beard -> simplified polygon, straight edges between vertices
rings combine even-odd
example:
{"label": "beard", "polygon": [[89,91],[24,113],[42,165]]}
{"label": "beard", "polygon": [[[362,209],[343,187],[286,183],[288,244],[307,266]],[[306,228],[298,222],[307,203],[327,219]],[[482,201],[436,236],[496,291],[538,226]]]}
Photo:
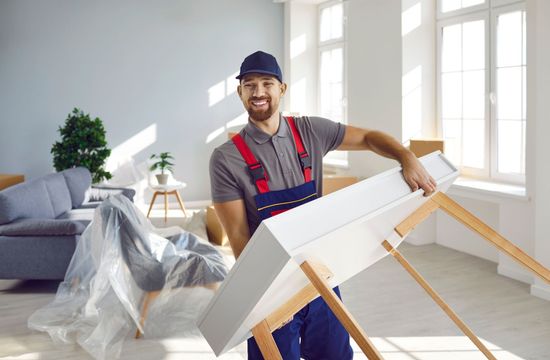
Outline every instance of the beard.
{"label": "beard", "polygon": [[247,106],[247,108],[246,109],[251,119],[262,122],[268,119],[275,113],[276,109],[276,108],[272,103],[271,99],[267,98],[253,98],[255,99],[251,99],[251,101],[266,100],[268,101],[268,108],[265,110],[254,110],[251,105]]}

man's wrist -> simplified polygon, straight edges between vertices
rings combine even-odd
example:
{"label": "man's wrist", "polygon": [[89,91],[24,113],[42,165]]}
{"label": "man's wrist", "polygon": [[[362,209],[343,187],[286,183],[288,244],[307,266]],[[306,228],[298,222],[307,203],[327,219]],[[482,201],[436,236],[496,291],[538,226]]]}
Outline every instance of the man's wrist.
{"label": "man's wrist", "polygon": [[403,148],[398,154],[398,162],[403,165],[407,163],[408,162],[416,160],[416,156],[409,150],[405,148]]}

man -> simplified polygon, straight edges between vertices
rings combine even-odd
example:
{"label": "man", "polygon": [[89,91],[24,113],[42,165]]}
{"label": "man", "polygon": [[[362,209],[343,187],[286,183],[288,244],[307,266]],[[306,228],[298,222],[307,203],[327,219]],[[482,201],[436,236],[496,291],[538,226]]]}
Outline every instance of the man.
{"label": "man", "polygon": [[[235,258],[240,255],[250,238],[262,220],[315,199],[322,194],[322,158],[329,150],[370,150],[400,162],[403,168],[403,175],[413,191],[422,188],[427,196],[433,192],[437,185],[413,154],[392,137],[382,132],[349,126],[316,117],[283,118],[279,112],[279,104],[287,89],[279,65],[272,55],[259,51],[247,56],[240,67],[238,93],[249,116],[248,124],[231,140],[215,149],[210,160],[210,172],[213,200],[216,211],[227,233]],[[351,359],[353,355],[349,342],[349,335],[330,310],[322,298],[317,298],[297,313],[291,321],[274,332],[273,336],[284,359]],[[248,359],[263,359],[255,341],[252,337],[248,342]]]}

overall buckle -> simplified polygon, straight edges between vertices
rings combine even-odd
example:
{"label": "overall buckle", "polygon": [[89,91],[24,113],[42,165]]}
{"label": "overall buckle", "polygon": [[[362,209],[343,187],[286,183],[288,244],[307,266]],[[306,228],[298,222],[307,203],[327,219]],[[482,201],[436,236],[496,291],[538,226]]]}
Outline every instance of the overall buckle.
{"label": "overall buckle", "polygon": [[255,182],[262,179],[266,179],[266,177],[264,169],[261,163],[258,162],[256,163],[248,166],[248,170],[254,181]]}
{"label": "overall buckle", "polygon": [[305,152],[299,153],[299,157],[302,168],[302,169],[311,168],[312,168],[311,161],[311,159],[308,153],[304,151]]}

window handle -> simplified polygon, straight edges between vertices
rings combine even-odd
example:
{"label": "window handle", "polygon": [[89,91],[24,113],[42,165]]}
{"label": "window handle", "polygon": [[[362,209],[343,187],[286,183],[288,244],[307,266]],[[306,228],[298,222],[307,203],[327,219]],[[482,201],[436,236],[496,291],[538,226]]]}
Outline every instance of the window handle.
{"label": "window handle", "polygon": [[496,94],[494,92],[490,92],[489,95],[489,100],[491,104],[491,105],[495,105],[497,100]]}

